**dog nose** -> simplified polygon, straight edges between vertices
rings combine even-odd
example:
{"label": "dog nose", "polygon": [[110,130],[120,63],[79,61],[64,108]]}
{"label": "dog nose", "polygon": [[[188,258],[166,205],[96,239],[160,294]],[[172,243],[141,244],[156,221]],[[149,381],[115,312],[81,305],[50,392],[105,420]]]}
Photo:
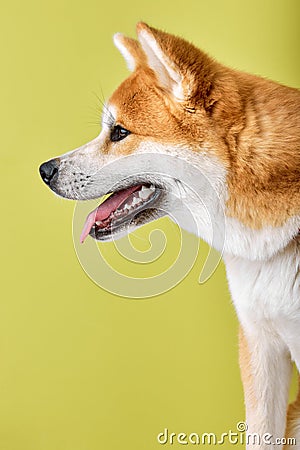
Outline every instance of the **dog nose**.
{"label": "dog nose", "polygon": [[46,184],[49,185],[54,176],[58,171],[58,169],[59,163],[57,159],[53,159],[51,160],[46,162],[42,164],[39,168],[39,170],[41,177]]}

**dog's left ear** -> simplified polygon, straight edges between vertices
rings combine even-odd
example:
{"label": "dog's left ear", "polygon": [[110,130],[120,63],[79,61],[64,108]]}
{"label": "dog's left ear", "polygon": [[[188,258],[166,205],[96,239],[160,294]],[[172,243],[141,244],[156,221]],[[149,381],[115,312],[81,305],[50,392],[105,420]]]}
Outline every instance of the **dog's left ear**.
{"label": "dog's left ear", "polygon": [[155,75],[159,85],[165,91],[177,102],[196,102],[203,105],[205,108],[209,108],[219,97],[216,92],[214,84],[216,68],[216,63],[206,54],[188,42],[183,39],[168,33],[153,28],[142,22],[137,24],[137,35],[142,49],[146,55],[147,59],[147,65],[151,68]]}
{"label": "dog's left ear", "polygon": [[140,46],[139,42],[120,33],[116,33],[114,36],[114,43],[124,58],[127,64],[128,70],[132,71],[136,70],[140,66],[145,63],[146,58]]}

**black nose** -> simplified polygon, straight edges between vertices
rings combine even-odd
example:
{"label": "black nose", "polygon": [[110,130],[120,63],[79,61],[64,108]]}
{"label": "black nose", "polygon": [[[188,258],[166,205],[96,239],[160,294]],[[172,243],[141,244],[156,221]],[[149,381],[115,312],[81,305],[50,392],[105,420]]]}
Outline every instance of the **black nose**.
{"label": "black nose", "polygon": [[51,160],[46,162],[42,164],[39,168],[40,174],[44,182],[48,185],[49,185],[54,176],[58,171],[58,169],[59,163],[57,159],[53,159]]}

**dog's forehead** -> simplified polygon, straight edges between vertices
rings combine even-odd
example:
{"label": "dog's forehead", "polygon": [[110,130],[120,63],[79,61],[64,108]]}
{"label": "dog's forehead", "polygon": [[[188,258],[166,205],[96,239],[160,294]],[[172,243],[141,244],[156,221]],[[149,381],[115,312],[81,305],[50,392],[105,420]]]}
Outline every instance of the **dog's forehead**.
{"label": "dog's forehead", "polygon": [[143,70],[139,70],[124,80],[111,96],[109,103],[115,106],[121,114],[131,115],[141,111],[141,107],[145,107],[150,108],[149,114],[153,108],[162,108],[164,104],[163,100],[157,93],[154,80],[149,77]]}
{"label": "dog's forehead", "polygon": [[162,138],[171,136],[177,128],[178,124],[171,112],[162,94],[159,93],[155,85],[155,81],[150,76],[140,71],[125,79],[112,95],[108,102],[109,108],[114,111],[116,122],[120,124],[129,130],[139,135],[153,137],[158,136]]}

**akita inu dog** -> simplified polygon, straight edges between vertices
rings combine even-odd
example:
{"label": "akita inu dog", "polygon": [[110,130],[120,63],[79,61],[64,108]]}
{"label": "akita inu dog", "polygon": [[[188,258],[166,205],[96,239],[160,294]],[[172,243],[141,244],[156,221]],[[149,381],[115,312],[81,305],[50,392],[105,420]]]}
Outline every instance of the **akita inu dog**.
{"label": "akita inu dog", "polygon": [[[80,200],[95,198],[114,191],[111,196],[88,216],[81,236],[82,242],[89,234],[99,240],[116,238],[160,216],[160,212],[176,202],[169,200],[180,189],[197,222],[199,237],[211,242],[210,226],[205,218],[208,210],[198,198],[211,200],[209,215],[219,233],[223,211],[225,215],[224,257],[230,289],[240,323],[240,363],[245,396],[248,433],[270,434],[272,443],[249,444],[248,448],[283,448],[277,440],[286,436],[299,438],[296,448],[300,448],[300,395],[288,409],[288,398],[292,360],[300,367],[300,91],[262,78],[230,69],[216,62],[202,51],[180,38],[139,23],[137,27],[138,41],[116,33],[114,40],[132,73],[113,94],[104,110],[102,131],[98,137],[84,146],[42,164],[39,171],[43,179],[56,194],[66,198]],[[186,169],[180,170],[181,165],[195,167],[209,182],[199,184],[197,193],[181,180],[183,173],[188,176]],[[159,175],[157,168],[173,158],[175,163],[168,168],[169,178]],[[105,171],[111,162],[117,162],[117,170]],[[219,202],[214,200],[208,186],[218,195]],[[182,227],[189,229],[183,219]],[[132,163],[126,164],[130,155]],[[128,179],[129,166],[132,174]]]}

